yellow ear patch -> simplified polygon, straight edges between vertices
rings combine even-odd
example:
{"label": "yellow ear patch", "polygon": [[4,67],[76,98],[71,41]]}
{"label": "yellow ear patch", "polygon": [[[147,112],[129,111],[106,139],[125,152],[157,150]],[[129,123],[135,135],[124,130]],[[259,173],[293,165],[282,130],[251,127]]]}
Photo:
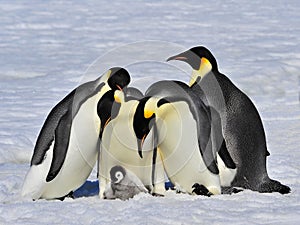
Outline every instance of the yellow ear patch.
{"label": "yellow ear patch", "polygon": [[114,98],[117,103],[121,103],[121,100],[118,96],[114,95]]}
{"label": "yellow ear patch", "polygon": [[199,68],[199,70],[193,70],[191,79],[190,80],[189,85],[192,86],[196,81],[198,77],[204,78],[203,77],[206,75],[212,70],[212,66],[210,62],[207,58],[203,57],[202,56]]}
{"label": "yellow ear patch", "polygon": [[154,113],[156,113],[156,109],[157,103],[158,100],[154,97],[153,97],[149,99],[146,103],[144,107],[144,118],[148,119],[153,116]]}
{"label": "yellow ear patch", "polygon": [[121,103],[122,101],[121,97],[123,97],[120,95],[124,94],[120,91],[115,91],[114,95],[114,99],[117,103]]}
{"label": "yellow ear patch", "polygon": [[204,65],[207,66],[211,66],[211,64],[209,60],[207,58],[203,57],[201,59],[200,69],[201,68],[203,64],[204,67]]}
{"label": "yellow ear patch", "polygon": [[148,110],[144,110],[144,117],[147,119],[151,117],[154,113],[153,111]]}

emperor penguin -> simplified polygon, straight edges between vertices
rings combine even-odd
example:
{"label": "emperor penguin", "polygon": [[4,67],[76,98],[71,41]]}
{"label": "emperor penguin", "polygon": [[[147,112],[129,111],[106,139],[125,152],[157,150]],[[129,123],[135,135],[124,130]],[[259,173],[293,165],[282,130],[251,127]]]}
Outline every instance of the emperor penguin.
{"label": "emperor penguin", "polygon": [[162,80],[153,84],[147,89],[145,96],[157,96],[167,98],[187,101],[191,111],[197,123],[197,127],[199,147],[205,163],[209,170],[216,174],[219,173],[221,184],[223,194],[230,194],[238,191],[231,187],[231,183],[235,177],[236,173],[236,166],[231,157],[227,149],[224,139],[222,135],[220,118],[217,112],[213,108],[206,105],[198,96],[198,91],[182,82],[171,80],[166,81]]}
{"label": "emperor penguin", "polygon": [[[191,194],[201,194],[209,196],[212,194],[221,194],[221,186],[218,168],[216,162],[216,156],[213,154],[211,144],[209,144],[210,128],[210,123],[208,115],[205,111],[200,111],[194,103],[189,93],[189,87],[183,83],[178,81],[159,81],[151,86],[146,93],[145,101],[141,101],[141,106],[142,110],[136,111],[135,119],[139,122],[140,126],[135,129],[137,138],[146,136],[149,131],[149,127],[154,129],[154,134],[157,139],[157,144],[158,152],[161,156],[166,174],[171,182],[175,185],[177,190]],[[154,119],[154,123],[149,121],[150,118]]]}
{"label": "emperor penguin", "polygon": [[121,166],[117,165],[113,167],[112,167],[110,171],[110,182],[107,186],[103,194],[105,200],[106,199],[116,199],[127,200],[134,197],[136,195],[140,193],[148,193],[148,191],[145,187],[141,181],[135,174]]}
{"label": "emperor penguin", "polygon": [[[110,169],[115,166],[119,165],[134,173],[141,181],[151,194],[158,195],[164,195],[165,191],[164,184],[165,180],[164,171],[159,155],[157,155],[153,145],[154,141],[150,133],[148,140],[145,140],[145,146],[146,150],[143,159],[137,154],[138,145],[134,131],[133,122],[134,113],[139,102],[138,98],[135,97],[136,93],[132,92],[133,89],[128,89],[123,92],[116,90],[114,93],[114,103],[112,112],[117,115],[108,122],[104,129],[100,147],[98,179],[99,177],[99,197],[104,199],[104,192],[105,188],[110,181]],[[116,108],[117,113],[114,113],[114,108]]]}
{"label": "emperor penguin", "polygon": [[256,108],[248,96],[232,83],[227,76],[219,72],[217,62],[214,56],[206,47],[198,46],[177,55],[171,57],[166,61],[175,60],[179,60],[187,63],[193,68],[192,76],[190,82],[190,86],[206,104],[216,110],[220,116],[222,131],[228,151],[237,167],[237,173],[231,185],[248,189],[260,192],[278,192],[282,194],[286,194],[290,192],[290,188],[275,180],[270,179],[267,172],[266,163],[266,158],[269,154],[266,143],[266,139],[262,121]]}
{"label": "emperor penguin", "polygon": [[79,187],[85,182],[92,170],[97,159],[99,140],[99,136],[102,125],[100,119],[102,112],[97,109],[97,105],[100,99],[110,90],[122,89],[128,85],[130,81],[130,77],[127,71],[122,68],[116,67],[110,69],[102,76],[95,80],[83,84],[76,88],[55,106],[48,115],[37,139],[32,158],[30,168],[26,176],[22,189],[22,195],[32,198],[34,200],[42,198],[45,199],[59,199],[63,200],[68,194]]}

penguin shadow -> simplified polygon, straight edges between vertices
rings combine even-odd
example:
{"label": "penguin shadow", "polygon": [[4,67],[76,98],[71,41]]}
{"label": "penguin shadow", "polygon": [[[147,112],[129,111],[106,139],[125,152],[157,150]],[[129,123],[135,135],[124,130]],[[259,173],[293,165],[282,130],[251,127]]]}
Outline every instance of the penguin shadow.
{"label": "penguin shadow", "polygon": [[83,185],[73,192],[73,198],[75,199],[85,197],[89,197],[98,196],[99,192],[99,184],[98,180],[93,181],[87,180]]}
{"label": "penguin shadow", "polygon": [[[89,180],[87,180],[83,185],[73,192],[72,197],[72,198],[76,199],[78,198],[89,197],[98,196],[99,194],[99,181],[97,180],[93,181]],[[197,195],[202,195],[210,197],[211,195],[205,186],[195,183],[193,186],[193,192]],[[240,188],[228,187],[222,187],[222,194],[224,194],[229,195],[238,193],[243,191],[244,190]],[[176,189],[174,185],[174,184],[169,181],[165,182],[165,188],[166,190],[175,191],[179,193]]]}

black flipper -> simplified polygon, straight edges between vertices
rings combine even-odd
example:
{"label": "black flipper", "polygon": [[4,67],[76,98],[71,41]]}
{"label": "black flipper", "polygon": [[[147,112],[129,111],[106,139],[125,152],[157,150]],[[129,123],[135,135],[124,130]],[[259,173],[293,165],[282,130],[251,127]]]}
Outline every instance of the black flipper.
{"label": "black flipper", "polygon": [[219,172],[217,165],[216,156],[211,136],[211,120],[209,116],[206,111],[205,111],[203,106],[200,106],[198,112],[199,116],[198,117],[197,123],[198,127],[198,146],[199,144],[201,154],[203,158],[205,164],[210,171],[215,174],[218,174]]}
{"label": "black flipper", "polygon": [[71,112],[68,112],[64,115],[63,115],[55,131],[55,141],[53,151],[53,157],[50,168],[45,182],[49,182],[55,178],[59,172],[64,162],[69,144],[70,135],[72,122],[72,116]]}
{"label": "black flipper", "polygon": [[38,165],[42,163],[44,159],[46,153],[54,140],[55,132],[60,121],[63,115],[64,115],[69,111],[73,119],[78,111],[80,107],[89,97],[93,96],[96,92],[100,91],[105,84],[103,82],[99,84],[100,77],[94,81],[91,81],[83,84],[78,87],[71,92],[52,109],[46,119],[37,139],[36,144],[34,148],[34,152],[31,161],[31,165]]}
{"label": "black flipper", "polygon": [[226,146],[226,145],[224,138],[220,149],[218,153],[220,157],[224,163],[226,167],[232,169],[236,169],[236,165],[230,155]]}
{"label": "black flipper", "polygon": [[211,115],[211,119],[212,123],[211,125],[212,131],[211,129],[211,134],[213,145],[213,152],[215,155],[218,154],[224,163],[227,168],[233,169],[237,168],[231,156],[228,151],[225,140],[223,136],[222,129],[221,118],[219,114],[213,107],[209,107]]}
{"label": "black flipper", "polygon": [[47,117],[41,130],[37,139],[36,144],[34,148],[34,152],[31,161],[31,166],[34,165],[38,165],[42,163],[44,159],[45,155],[52,143],[54,139],[55,133],[55,131],[63,115],[65,115],[73,101],[75,90],[74,90],[53,108]]}
{"label": "black flipper", "polygon": [[204,95],[203,99],[199,98],[199,96],[204,94],[203,93],[202,89],[197,86],[193,86],[191,89],[189,86],[190,96],[192,97],[193,101],[198,108],[199,119],[198,122],[198,129],[202,132],[197,135],[199,136],[198,140],[200,141],[199,145],[201,148],[204,161],[210,171],[215,174],[218,174],[219,172],[217,165],[216,155],[220,148],[221,144],[219,136],[223,139],[221,128],[221,121],[218,113],[212,108],[206,105],[207,100]]}

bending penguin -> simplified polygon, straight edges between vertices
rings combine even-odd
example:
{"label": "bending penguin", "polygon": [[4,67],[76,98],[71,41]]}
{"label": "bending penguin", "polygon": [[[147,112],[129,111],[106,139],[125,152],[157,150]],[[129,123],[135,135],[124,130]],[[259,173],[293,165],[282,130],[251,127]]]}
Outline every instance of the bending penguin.
{"label": "bending penguin", "polygon": [[220,116],[222,131],[226,144],[226,146],[237,167],[237,173],[231,185],[261,192],[277,192],[285,194],[290,192],[290,188],[277,181],[270,179],[267,173],[266,164],[266,157],[270,154],[267,150],[265,134],[262,122],[258,112],[254,105],[247,95],[246,95],[231,82],[227,76],[219,72],[217,62],[215,58],[209,50],[203,46],[199,46],[174,56],[170,57],[167,61],[172,60],[179,60],[188,63],[193,69],[190,85],[193,90],[197,93],[199,98],[203,100],[205,104],[215,109]]}
{"label": "bending penguin", "polygon": [[121,166],[133,172],[141,181],[149,191],[152,194],[164,195],[165,190],[164,185],[165,178],[164,175],[164,170],[159,155],[155,154],[154,146],[151,134],[145,144],[147,151],[142,159],[137,152],[137,148],[138,148],[133,126],[133,119],[134,113],[139,102],[140,95],[136,89],[128,88],[122,92],[118,90],[114,92],[114,101],[112,105],[112,112],[113,116],[104,128],[100,148],[98,173],[99,183],[99,197],[104,199],[104,192],[105,188],[110,181],[110,169],[117,165]]}
{"label": "bending penguin", "polygon": [[[221,194],[221,186],[218,168],[216,164],[216,159],[212,151],[212,147],[209,139],[210,133],[210,121],[204,106],[204,110],[199,110],[199,105],[195,105],[188,86],[181,82],[177,81],[160,81],[150,86],[146,93],[147,97],[141,100],[135,114],[135,122],[140,125],[135,127],[135,132],[138,139],[145,138],[149,132],[149,127],[153,128],[159,155],[161,155],[166,173],[170,181],[175,185],[177,190],[183,192],[199,194],[210,196],[212,194]],[[150,121],[153,119],[154,123]]]}
{"label": "bending penguin", "polygon": [[191,88],[184,83],[179,81],[159,81],[150,86],[146,92],[146,96],[156,96],[173,99],[174,100],[182,100],[187,101],[193,116],[197,123],[198,141],[200,151],[205,163],[209,170],[216,174],[219,173],[221,184],[223,194],[229,194],[239,192],[236,189],[231,187],[231,183],[236,175],[236,166],[231,157],[227,149],[221,130],[221,122],[219,114],[211,107],[206,104],[205,105],[203,100],[199,98],[198,91],[193,87]]}
{"label": "bending penguin", "polygon": [[53,108],[47,117],[37,139],[33,154],[29,171],[26,176],[22,190],[22,195],[32,198],[33,200],[41,198],[48,199],[62,199],[83,184],[91,172],[97,159],[100,129],[102,125],[98,114],[102,115],[97,109],[97,105],[102,96],[111,89],[113,90],[120,89],[128,85],[130,81],[130,77],[127,71],[122,68],[116,67],[109,70],[102,76],[93,81],[85,83],[76,88]]}
{"label": "bending penguin", "polygon": [[135,174],[121,166],[117,165],[117,166],[112,167],[110,171],[110,179],[111,181],[107,186],[105,190],[103,195],[105,200],[106,199],[116,199],[127,200],[134,197],[136,195],[140,193],[148,193],[148,191],[140,180]]}

